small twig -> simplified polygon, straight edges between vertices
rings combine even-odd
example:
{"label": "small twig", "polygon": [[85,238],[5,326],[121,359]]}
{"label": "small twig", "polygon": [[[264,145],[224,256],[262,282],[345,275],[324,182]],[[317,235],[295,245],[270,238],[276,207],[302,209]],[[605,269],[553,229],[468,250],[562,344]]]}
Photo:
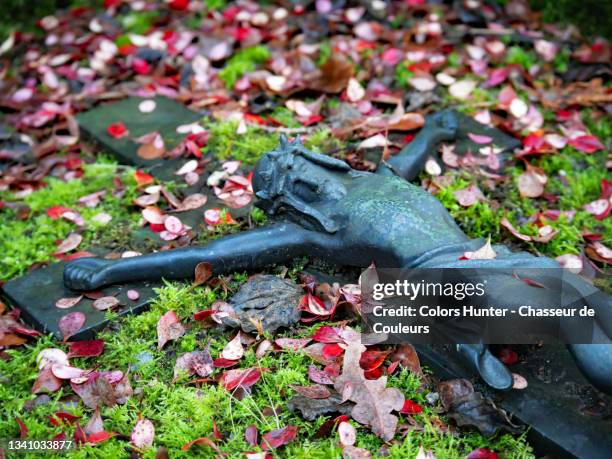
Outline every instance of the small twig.
{"label": "small twig", "polygon": [[267,132],[275,133],[294,134],[308,134],[316,131],[316,130],[324,128],[325,126],[289,128],[285,127],[277,127],[261,125],[254,125],[254,126]]}

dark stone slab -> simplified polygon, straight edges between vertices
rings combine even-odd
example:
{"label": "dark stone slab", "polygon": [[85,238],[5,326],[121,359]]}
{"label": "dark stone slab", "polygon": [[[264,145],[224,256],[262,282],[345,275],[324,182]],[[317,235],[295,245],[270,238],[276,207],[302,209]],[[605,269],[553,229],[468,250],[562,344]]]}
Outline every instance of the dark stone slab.
{"label": "dark stone slab", "polygon": [[[612,398],[597,392],[586,380],[579,371],[569,353],[563,346],[547,346],[531,350],[527,362],[512,366],[511,370],[525,377],[529,386],[523,390],[512,390],[508,392],[492,391],[473,380],[480,390],[495,400],[498,405],[523,423],[529,426],[528,439],[540,455],[546,454],[548,458],[574,458],[607,459],[611,457],[612,447],[612,419],[609,412],[596,416],[587,413],[592,406],[598,406],[598,402],[604,403],[600,407],[605,411],[610,409]],[[422,363],[432,369],[436,375],[442,379],[459,378],[471,378],[475,376],[460,364],[450,347],[416,345]]]}
{"label": "dark stone slab", "polygon": [[[93,300],[84,297],[76,306],[69,309],[60,309],[55,306],[55,302],[60,298],[75,297],[79,294],[64,287],[62,277],[65,263],[59,262],[33,271],[25,276],[16,279],[6,283],[2,288],[3,293],[11,305],[18,307],[21,311],[24,321],[43,333],[52,333],[59,339],[63,338],[58,328],[58,320],[69,312],[80,311],[86,315],[87,320],[83,328],[69,340],[93,339],[96,332],[103,328],[108,322],[103,311],[99,311],[93,308]],[[138,313],[146,308],[150,300],[156,296],[152,289],[161,285],[145,282],[141,282],[119,286],[113,286],[103,289],[104,294],[116,296],[120,301],[119,314]],[[127,298],[126,294],[129,289],[137,290],[141,296],[136,302]]]}
{"label": "dark stone slab", "polygon": [[[91,110],[77,115],[76,119],[86,140],[97,144],[107,151],[115,155],[120,163],[146,168],[157,177],[163,180],[176,179],[174,173],[185,160],[167,159],[146,160],[137,155],[137,150],[140,145],[132,140],[153,131],[158,131],[162,136],[168,149],[173,148],[185,137],[175,131],[178,126],[194,122],[202,118],[202,115],[187,109],[184,105],[164,97],[155,97],[156,109],[150,113],[143,113],[139,111],[138,106],[146,98],[130,97],[120,101],[101,105]],[[115,139],[107,133],[107,127],[111,124],[122,120],[131,135],[119,139]]]}

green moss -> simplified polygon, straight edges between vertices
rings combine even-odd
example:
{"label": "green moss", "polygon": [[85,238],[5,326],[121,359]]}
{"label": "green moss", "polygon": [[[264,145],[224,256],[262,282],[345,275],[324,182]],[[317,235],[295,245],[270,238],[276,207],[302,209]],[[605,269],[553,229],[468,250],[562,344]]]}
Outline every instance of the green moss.
{"label": "green moss", "polygon": [[235,82],[248,72],[254,70],[257,64],[261,64],[267,61],[270,56],[269,50],[264,45],[257,45],[252,47],[243,49],[239,51],[230,58],[223,69],[219,72],[218,76],[225,84],[227,88],[233,88]]}
{"label": "green moss", "polygon": [[266,132],[254,126],[249,126],[246,133],[240,135],[236,133],[238,127],[238,123],[233,121],[218,122],[209,124],[210,135],[207,150],[214,154],[215,158],[222,160],[232,159],[241,161],[245,164],[253,165],[265,153],[275,148],[278,144],[278,136]]}
{"label": "green moss", "polygon": [[404,88],[409,88],[408,80],[414,76],[414,73],[408,69],[410,62],[408,61],[403,61],[396,66],[395,77],[395,81],[398,86]]}
{"label": "green moss", "polygon": [[534,52],[526,50],[519,46],[511,46],[508,50],[504,61],[508,64],[516,64],[521,66],[526,70],[528,70],[535,65],[538,61],[538,59]]}
{"label": "green moss", "polygon": [[[0,269],[0,279],[8,279],[23,273],[32,263],[52,260],[57,247],[56,242],[64,239],[70,232],[78,229],[75,224],[61,218],[55,220],[46,215],[46,210],[54,206],[62,206],[79,211],[87,224],[82,232],[84,240],[79,248],[85,248],[107,230],[120,222],[134,223],[138,216],[129,213],[129,206],[135,195],[136,184],[129,172],[122,175],[127,192],[120,198],[112,196],[113,182],[118,172],[117,166],[113,163],[102,159],[102,162],[84,166],[84,177],[66,182],[53,178],[47,178],[47,185],[25,197],[23,201],[31,210],[29,217],[25,220],[17,220],[13,211],[6,208],[0,212],[0,249],[3,259]],[[108,190],[100,204],[94,208],[81,207],[78,203],[80,197],[102,190]],[[113,220],[106,226],[92,220],[94,216],[104,211],[112,216]],[[15,199],[11,193],[1,193],[0,200],[11,201]]]}

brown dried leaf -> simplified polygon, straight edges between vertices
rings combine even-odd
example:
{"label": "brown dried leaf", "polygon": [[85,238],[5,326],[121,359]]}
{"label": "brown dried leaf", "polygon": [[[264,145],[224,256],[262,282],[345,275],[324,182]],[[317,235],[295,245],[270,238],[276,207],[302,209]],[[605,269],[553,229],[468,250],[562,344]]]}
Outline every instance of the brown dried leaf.
{"label": "brown dried leaf", "polygon": [[404,396],[397,388],[386,388],[387,377],[383,376],[376,380],[365,380],[364,372],[359,365],[360,358],[365,347],[359,343],[352,342],[345,351],[342,375],[337,376],[334,387],[340,393],[345,393],[346,387],[352,387],[347,399],[356,403],[352,410],[351,415],[356,421],[371,427],[372,431],[384,440],[389,441],[394,437],[398,420],[397,416],[390,414],[393,410],[398,411],[402,409],[404,402]]}

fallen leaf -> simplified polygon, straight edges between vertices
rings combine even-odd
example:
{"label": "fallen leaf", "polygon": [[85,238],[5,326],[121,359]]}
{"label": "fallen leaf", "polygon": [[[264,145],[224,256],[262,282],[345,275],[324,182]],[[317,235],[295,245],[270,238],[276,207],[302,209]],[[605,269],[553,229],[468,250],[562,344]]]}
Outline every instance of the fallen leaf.
{"label": "fallen leaf", "polygon": [[20,433],[20,438],[23,439],[27,438],[28,434],[29,431],[27,427],[20,418],[16,417],[15,416],[15,420],[18,425]]}
{"label": "fallen leaf", "polygon": [[175,340],[182,336],[186,331],[175,312],[170,310],[161,317],[157,323],[158,349],[162,349],[167,342],[171,340]]}
{"label": "fallen leaf", "polygon": [[365,97],[365,91],[359,82],[359,81],[354,78],[350,78],[348,82],[347,89],[347,96],[350,102],[357,102],[361,100]]}
{"label": "fallen leaf", "polygon": [[245,429],[245,439],[249,445],[253,446],[257,445],[258,441],[258,433],[257,426],[253,424],[252,424]]}
{"label": "fallen leaf", "polygon": [[196,265],[194,277],[195,278],[193,286],[201,285],[208,281],[213,275],[213,268],[211,263],[205,262],[201,262]]}
{"label": "fallen leaf", "polygon": [[63,336],[64,341],[66,341],[75,334],[83,327],[86,322],[86,317],[84,313],[80,312],[73,312],[67,314],[60,318],[58,323],[58,327]]}
{"label": "fallen leaf", "polygon": [[438,387],[438,392],[442,403],[447,412],[447,416],[452,419],[460,426],[471,426],[475,427],[484,435],[489,436],[495,434],[499,429],[514,433],[520,432],[520,428],[511,423],[506,413],[502,410],[498,408],[489,400],[484,398],[480,392],[475,392],[473,386],[468,380],[462,379],[455,379],[440,383]]}
{"label": "fallen leaf", "polygon": [[528,387],[528,383],[526,379],[522,376],[516,373],[512,373],[513,381],[513,389],[521,390],[526,388]]}
{"label": "fallen leaf", "polygon": [[56,255],[63,254],[75,249],[82,242],[83,238],[80,234],[76,233],[70,233],[65,240],[61,242],[54,254]]}
{"label": "fallen leaf", "polygon": [[486,201],[486,199],[484,195],[478,186],[473,183],[465,188],[453,191],[453,194],[455,198],[460,205],[464,207],[469,207],[477,203],[477,202]]}
{"label": "fallen leaf", "polygon": [[99,433],[104,432],[103,421],[101,416],[99,407],[96,407],[94,413],[91,417],[84,429],[85,433],[89,436],[90,435]]}
{"label": "fallen leaf", "polygon": [[531,236],[526,235],[521,233],[513,226],[511,222],[504,217],[500,222],[501,226],[505,227],[512,234],[516,237],[524,241],[530,241],[532,240]]}
{"label": "fallen leaf", "polygon": [[244,354],[244,349],[241,342],[241,334],[239,331],[236,336],[224,347],[221,354],[223,358],[230,360],[237,360],[241,359]]}
{"label": "fallen leaf", "polygon": [[197,374],[201,377],[206,377],[212,373],[214,369],[213,361],[207,349],[202,351],[193,351],[184,354],[177,359],[174,369],[174,381],[176,381],[182,372],[186,372],[189,375]]}
{"label": "fallen leaf", "polygon": [[267,433],[262,436],[262,441],[261,448],[265,450],[272,449],[276,449],[289,443],[293,441],[297,435],[298,427],[290,425],[283,428],[273,430]]}
{"label": "fallen leaf", "polygon": [[401,408],[400,413],[410,415],[421,413],[423,410],[422,406],[415,402],[411,400],[406,399],[404,402],[402,409]]}
{"label": "fallen leaf", "polygon": [[469,453],[466,459],[498,459],[498,455],[494,452],[485,448],[478,448]]}
{"label": "fallen leaf", "polygon": [[339,393],[343,393],[346,387],[350,386],[352,390],[348,399],[356,403],[351,412],[351,416],[360,423],[371,427],[374,433],[386,441],[390,441],[394,436],[397,425],[398,418],[390,413],[394,410],[400,411],[404,402],[404,395],[397,388],[386,388],[387,377],[383,376],[376,380],[365,380],[364,371],[359,367],[359,362],[364,346],[359,343],[350,343],[345,352],[342,372],[336,379],[334,386]]}
{"label": "fallen leaf", "polygon": [[573,146],[578,150],[582,152],[589,153],[593,153],[597,151],[605,149],[605,146],[595,136],[589,135],[582,135],[569,140],[568,143]]}
{"label": "fallen leaf", "polygon": [[107,129],[107,133],[112,137],[116,139],[117,139],[128,136],[130,132],[126,129],[125,124],[121,121],[114,123],[108,125]]}
{"label": "fallen leaf", "polygon": [[449,86],[449,93],[454,97],[458,99],[463,100],[467,99],[471,93],[475,88],[477,84],[474,80],[460,80],[454,83]]}
{"label": "fallen leaf", "polygon": [[69,349],[68,358],[78,357],[82,358],[87,357],[92,357],[101,355],[103,352],[105,344],[103,340],[99,339],[89,340],[73,342],[69,343]]}
{"label": "fallen leaf", "polygon": [[353,75],[353,65],[339,53],[333,53],[320,68],[320,76],[316,79],[312,81],[311,86],[313,89],[328,93],[339,93],[347,87],[349,81]]}
{"label": "fallen leaf", "polygon": [[66,298],[62,298],[56,301],[55,306],[61,309],[67,309],[72,307],[79,303],[83,297],[83,295],[81,295],[77,297]]}
{"label": "fallen leaf", "polygon": [[153,424],[150,420],[144,419],[139,419],[136,423],[131,433],[131,442],[135,447],[143,449],[152,446],[154,439],[155,433],[155,429]]}
{"label": "fallen leaf", "polygon": [[182,446],[181,449],[182,451],[186,451],[195,445],[208,446],[215,450],[220,457],[224,457],[225,455],[216,444],[213,440],[207,437],[201,437],[188,443]]}
{"label": "fallen leaf", "polygon": [[94,301],[93,306],[96,310],[102,311],[107,310],[119,305],[119,301],[116,297],[112,296],[104,296]]}
{"label": "fallen leaf", "polygon": [[331,393],[328,388],[322,385],[316,384],[318,385],[302,386],[292,386],[293,389],[298,393],[308,398],[319,399],[324,399],[330,397]]}
{"label": "fallen leaf", "polygon": [[355,444],[356,438],[357,433],[355,428],[349,423],[345,421],[338,424],[338,431],[340,442],[343,446],[351,446]]}
{"label": "fallen leaf", "polygon": [[353,446],[344,446],[342,450],[342,459],[371,459],[372,457],[370,452],[366,449]]}
{"label": "fallen leaf", "polygon": [[545,174],[541,169],[528,165],[526,171],[519,175],[518,180],[518,184],[519,192],[522,197],[536,198],[542,195],[544,191],[544,187],[548,180]]}
{"label": "fallen leaf", "polygon": [[221,382],[225,389],[230,391],[238,387],[245,389],[247,389],[256,383],[261,377],[261,371],[257,368],[249,368],[247,369],[242,369],[230,370],[224,373],[221,378]]}

